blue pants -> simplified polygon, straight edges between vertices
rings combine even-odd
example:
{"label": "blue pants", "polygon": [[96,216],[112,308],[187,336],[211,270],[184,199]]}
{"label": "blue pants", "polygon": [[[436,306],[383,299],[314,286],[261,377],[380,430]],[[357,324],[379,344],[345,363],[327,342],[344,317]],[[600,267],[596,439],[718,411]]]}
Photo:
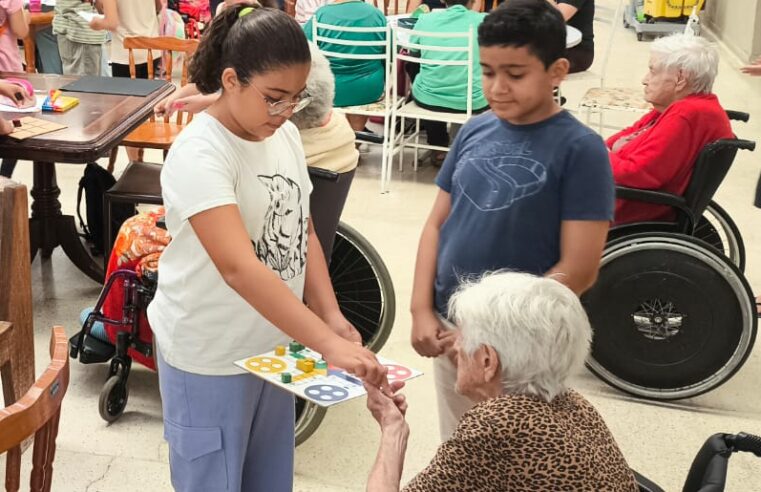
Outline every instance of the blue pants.
{"label": "blue pants", "polygon": [[252,375],[206,376],[182,371],[171,366],[157,353],[164,422],[164,437],[168,441],[172,486],[179,492],[215,492],[219,491],[242,492],[270,492],[291,491],[293,482],[294,430],[294,399],[292,395]]}

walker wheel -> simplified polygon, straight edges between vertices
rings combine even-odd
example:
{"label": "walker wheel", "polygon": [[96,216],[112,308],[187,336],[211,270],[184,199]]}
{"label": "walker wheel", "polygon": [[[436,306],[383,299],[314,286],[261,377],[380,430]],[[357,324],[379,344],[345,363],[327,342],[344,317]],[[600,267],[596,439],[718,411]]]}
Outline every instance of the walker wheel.
{"label": "walker wheel", "polygon": [[128,387],[126,381],[122,381],[118,375],[114,375],[107,380],[99,396],[99,412],[101,417],[108,422],[114,422],[122,415],[127,404],[129,393]]}
{"label": "walker wheel", "polygon": [[640,42],[644,40],[644,36],[643,33],[637,33],[636,36],[638,41],[640,41]]}

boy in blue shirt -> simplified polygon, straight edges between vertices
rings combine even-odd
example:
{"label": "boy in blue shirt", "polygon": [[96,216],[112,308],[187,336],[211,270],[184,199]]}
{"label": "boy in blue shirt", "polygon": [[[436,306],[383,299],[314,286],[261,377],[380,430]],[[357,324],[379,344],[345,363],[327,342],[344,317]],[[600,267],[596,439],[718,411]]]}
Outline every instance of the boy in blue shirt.
{"label": "boy in blue shirt", "polygon": [[434,364],[442,440],[449,438],[463,413],[474,404],[455,392],[456,369],[447,355],[457,335],[445,319],[448,300],[462,278],[502,269],[552,276],[580,295],[594,283],[614,208],[614,186],[607,151],[601,138],[557,105],[552,93],[568,73],[569,63],[565,56],[565,24],[559,11],[544,0],[512,0],[486,16],[478,31],[483,90],[492,110],[469,121],[458,134],[436,181],[439,191],[421,236],[417,257],[411,307],[413,321],[412,345],[421,356],[436,357]]}

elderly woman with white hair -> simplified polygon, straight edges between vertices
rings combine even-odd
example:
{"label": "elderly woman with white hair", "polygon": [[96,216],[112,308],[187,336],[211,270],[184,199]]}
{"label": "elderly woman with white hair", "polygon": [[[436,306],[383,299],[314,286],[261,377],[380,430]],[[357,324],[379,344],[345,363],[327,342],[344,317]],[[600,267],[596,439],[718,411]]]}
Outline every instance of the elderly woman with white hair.
{"label": "elderly woman with white hair", "polygon": [[[474,401],[476,405],[463,415],[453,436],[441,445],[430,464],[404,487],[404,492],[537,491],[573,490],[637,491],[634,476],[603,419],[585,398],[567,386],[569,377],[582,367],[589,351],[592,332],[589,322],[578,298],[571,290],[555,280],[519,273],[504,272],[486,275],[477,282],[464,284],[449,300],[449,315],[460,330],[454,348],[457,364],[456,390]],[[392,383],[393,396],[388,396],[377,389],[368,386],[368,408],[380,425],[382,433],[380,448],[366,490],[373,492],[398,491],[409,430],[404,418],[407,406],[404,396],[396,392],[403,384]]]}
{"label": "elderly woman with white hair", "polygon": [[312,180],[314,187],[310,196],[310,208],[316,233],[329,262],[336,230],[359,159],[359,153],[355,145],[355,134],[344,114],[333,110],[333,103],[335,91],[335,79],[331,69],[329,60],[321,53],[315,44],[310,42],[311,66],[305,93],[309,95],[311,102],[299,112],[292,115],[290,119],[299,130],[308,166],[338,173],[338,180]]}
{"label": "elderly woman with white hair", "polygon": [[[734,137],[729,120],[712,89],[718,70],[719,55],[716,46],[701,37],[679,34],[659,39],[652,43],[648,72],[643,79],[645,99],[653,105],[653,110],[630,127],[610,137],[606,143],[610,151],[610,159],[616,184],[636,188],[664,191],[679,195],[685,192],[691,176],[694,162],[703,147],[715,140]],[[667,207],[630,201],[617,200],[615,223],[624,223],[673,219],[674,211]]]}

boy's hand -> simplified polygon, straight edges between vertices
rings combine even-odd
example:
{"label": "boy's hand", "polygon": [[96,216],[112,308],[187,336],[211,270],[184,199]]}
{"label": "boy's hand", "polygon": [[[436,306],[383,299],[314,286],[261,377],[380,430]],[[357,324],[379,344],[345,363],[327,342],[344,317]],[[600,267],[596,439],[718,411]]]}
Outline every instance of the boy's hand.
{"label": "boy's hand", "polygon": [[459,330],[451,329],[443,329],[439,335],[439,340],[442,346],[444,355],[446,355],[454,367],[457,367],[457,355],[456,342],[459,335]]}
{"label": "boy's hand", "polygon": [[748,75],[755,76],[761,76],[761,57],[760,57],[754,61],[753,64],[745,66],[741,68],[741,72],[742,72]]}
{"label": "boy's hand", "polygon": [[380,364],[374,353],[358,344],[342,339],[337,339],[337,341],[330,343],[330,347],[322,352],[324,359],[331,365],[341,368],[363,380],[366,383],[378,388],[388,388],[387,372],[387,368]]}
{"label": "boy's hand", "polygon": [[327,325],[337,334],[344,339],[362,345],[362,338],[360,334],[356,329],[343,315],[340,310],[326,316],[324,320]]}
{"label": "boy's hand", "polygon": [[412,345],[416,352],[422,356],[427,357],[436,357],[443,353],[445,347],[440,337],[444,329],[441,322],[434,312],[432,310],[422,313],[413,314],[411,339]]}

